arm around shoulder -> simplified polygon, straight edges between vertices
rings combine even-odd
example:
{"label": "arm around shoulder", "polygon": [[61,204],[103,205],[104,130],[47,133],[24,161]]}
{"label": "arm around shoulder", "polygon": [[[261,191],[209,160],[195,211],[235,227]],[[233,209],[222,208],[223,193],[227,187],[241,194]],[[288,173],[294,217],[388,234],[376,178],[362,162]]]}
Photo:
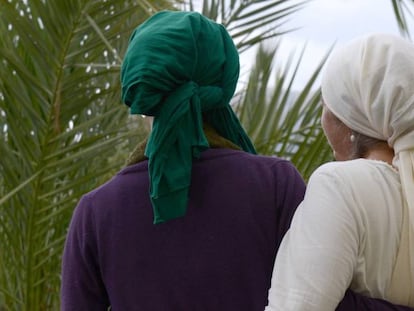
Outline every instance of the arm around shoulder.
{"label": "arm around shoulder", "polygon": [[348,290],[345,294],[344,298],[338,306],[336,311],[347,311],[351,310],[358,311],[414,311],[414,309],[406,306],[395,305],[387,301],[380,299],[376,299],[364,296],[356,293],[350,290]]}

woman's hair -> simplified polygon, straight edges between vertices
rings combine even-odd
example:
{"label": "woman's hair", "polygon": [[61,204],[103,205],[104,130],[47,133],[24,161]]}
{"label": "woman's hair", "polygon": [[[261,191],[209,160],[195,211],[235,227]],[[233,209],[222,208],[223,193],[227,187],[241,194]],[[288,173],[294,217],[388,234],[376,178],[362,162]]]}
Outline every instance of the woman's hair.
{"label": "woman's hair", "polygon": [[354,131],[352,131],[352,136],[353,134],[355,138],[352,144],[351,157],[353,159],[360,158],[364,158],[369,150],[370,150],[379,145],[384,143],[384,141],[371,137],[365,135]]}
{"label": "woman's hair", "polygon": [[[351,130],[350,136],[351,135],[355,136],[352,142],[352,148],[350,152],[350,159],[364,158],[367,154],[371,150],[376,146],[384,143],[384,141],[371,137],[355,131]],[[328,113],[330,113],[337,124],[338,130],[342,131],[349,128],[334,114],[328,109]]]}

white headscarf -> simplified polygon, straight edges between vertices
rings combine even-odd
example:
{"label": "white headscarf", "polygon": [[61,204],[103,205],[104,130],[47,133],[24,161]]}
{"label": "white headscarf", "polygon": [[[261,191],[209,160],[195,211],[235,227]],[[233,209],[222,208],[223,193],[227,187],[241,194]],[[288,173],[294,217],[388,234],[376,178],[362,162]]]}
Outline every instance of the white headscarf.
{"label": "white headscarf", "polygon": [[386,141],[394,149],[395,155],[392,163],[399,170],[405,203],[404,210],[404,221],[399,251],[388,295],[401,304],[408,305],[414,305],[414,45],[408,41],[393,35],[385,34],[372,34],[354,40],[332,54],[330,60],[326,66],[322,80],[322,95],[327,106],[337,117],[351,129],[365,135]]}

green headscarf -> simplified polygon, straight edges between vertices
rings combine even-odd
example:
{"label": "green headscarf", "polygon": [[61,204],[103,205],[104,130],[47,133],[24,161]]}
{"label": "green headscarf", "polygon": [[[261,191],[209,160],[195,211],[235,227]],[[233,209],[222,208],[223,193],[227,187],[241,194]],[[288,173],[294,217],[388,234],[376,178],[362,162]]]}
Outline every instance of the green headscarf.
{"label": "green headscarf", "polygon": [[158,223],[182,216],[186,213],[193,158],[198,158],[201,152],[210,147],[203,131],[203,117],[220,135],[249,152],[255,153],[254,147],[229,104],[235,90],[239,73],[239,59],[237,50],[230,36],[224,27],[195,12],[183,12],[163,11],[154,15],[138,27],[133,33],[121,69],[122,101],[129,106],[131,114],[141,114],[154,116],[153,128],[144,154],[149,158],[150,193],[154,213],[154,223]]}

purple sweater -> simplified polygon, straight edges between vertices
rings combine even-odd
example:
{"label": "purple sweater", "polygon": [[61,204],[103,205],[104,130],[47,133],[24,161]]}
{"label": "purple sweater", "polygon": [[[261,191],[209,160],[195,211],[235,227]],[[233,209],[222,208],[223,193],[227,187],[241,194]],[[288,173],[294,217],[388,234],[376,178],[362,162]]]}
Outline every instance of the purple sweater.
{"label": "purple sweater", "polygon": [[[74,212],[64,251],[62,272],[61,311],[77,310],[106,310],[110,304],[113,311],[143,310],[148,311],[202,310],[211,311],[229,310],[248,311],[262,311],[267,303],[267,297],[276,252],[283,236],[288,228],[294,211],[303,197],[305,188],[303,180],[290,162],[281,159],[252,155],[244,152],[225,149],[210,149],[202,153],[201,158],[193,163],[192,178],[187,216],[161,224],[153,225],[153,215],[149,197],[147,161],[125,168],[107,183],[84,196]],[[406,311],[412,309],[395,307],[381,301],[370,299],[348,292],[338,310]]]}

